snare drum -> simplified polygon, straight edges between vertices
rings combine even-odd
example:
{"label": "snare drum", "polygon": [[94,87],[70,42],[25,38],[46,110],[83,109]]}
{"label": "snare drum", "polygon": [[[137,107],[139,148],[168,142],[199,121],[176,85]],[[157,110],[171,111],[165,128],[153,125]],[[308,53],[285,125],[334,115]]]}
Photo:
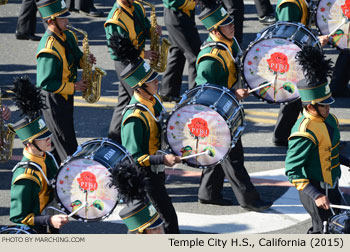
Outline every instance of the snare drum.
{"label": "snare drum", "polygon": [[175,154],[183,157],[209,150],[212,155],[204,155],[194,158],[186,159],[187,164],[194,167],[204,168],[218,164],[227,156],[230,150],[238,140],[242,133],[244,128],[244,113],[243,108],[236,99],[234,93],[225,87],[209,84],[204,84],[187,91],[182,97],[181,101],[170,113],[167,119],[163,120],[163,134],[165,138],[166,147]]}
{"label": "snare drum", "polygon": [[27,226],[22,226],[19,225],[15,226],[4,226],[0,227],[0,234],[38,234],[34,230]]}
{"label": "snare drum", "polygon": [[335,215],[329,218],[328,223],[328,233],[333,234],[350,234],[350,211],[344,211],[346,212],[336,215]]}
{"label": "snare drum", "polygon": [[108,139],[96,139],[84,143],[78,147],[78,150],[69,158],[65,162],[63,166],[59,169],[54,182],[55,194],[59,207],[68,214],[73,212],[87,202],[86,206],[72,216],[73,218],[86,221],[98,221],[110,215],[118,203],[118,192],[116,188],[110,185],[110,169],[122,161],[127,160],[131,163],[133,162],[132,158],[124,147]]}
{"label": "snare drum", "polygon": [[[319,34],[326,35],[330,34],[336,28],[343,22],[344,18],[342,7],[345,5],[346,0],[320,0],[317,7],[316,18],[316,26],[318,30]],[[349,22],[342,25],[332,36],[332,40],[333,46],[335,46],[339,49],[350,49],[350,24]]]}
{"label": "snare drum", "polygon": [[297,52],[301,50],[303,45],[308,45],[315,46],[322,50],[317,38],[305,26],[300,23],[278,22],[259,32],[256,39],[251,43],[243,56],[243,69],[242,74],[244,80],[251,90],[267,83],[271,83],[271,85],[261,88],[254,92],[257,97],[269,103],[286,103],[294,101],[299,98],[299,93],[296,85],[299,81],[304,79],[304,75],[301,67],[296,61],[295,56]]}

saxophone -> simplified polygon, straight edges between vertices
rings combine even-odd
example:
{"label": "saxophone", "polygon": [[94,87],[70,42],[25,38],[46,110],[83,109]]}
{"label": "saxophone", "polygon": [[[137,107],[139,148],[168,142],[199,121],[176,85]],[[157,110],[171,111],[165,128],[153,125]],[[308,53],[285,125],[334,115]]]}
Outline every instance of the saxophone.
{"label": "saxophone", "polygon": [[13,144],[15,135],[15,131],[11,129],[10,124],[7,128],[4,124],[4,121],[2,111],[2,100],[1,89],[0,92],[0,162],[9,161],[12,157]]}
{"label": "saxophone", "polygon": [[170,43],[166,38],[162,38],[161,45],[160,44],[160,38],[156,31],[157,23],[155,8],[153,4],[143,1],[140,2],[150,7],[151,9],[150,20],[151,18],[150,39],[151,41],[150,46],[150,50],[154,51],[158,53],[158,57],[150,62],[150,66],[157,72],[164,72],[166,69],[167,65],[168,51],[171,44]]}
{"label": "saxophone", "polygon": [[105,70],[99,67],[95,67],[93,73],[92,68],[92,64],[88,61],[88,57],[90,53],[88,41],[88,35],[86,31],[76,28],[70,25],[65,26],[70,30],[74,30],[80,33],[84,36],[82,43],[83,47],[83,53],[82,60],[83,64],[82,68],[83,70],[82,75],[82,79],[87,81],[88,85],[87,89],[83,92],[82,96],[85,100],[85,101],[89,103],[93,103],[97,102],[100,98],[101,94],[101,85],[102,77],[106,75],[107,74]]}
{"label": "saxophone", "polygon": [[0,5],[3,5],[7,4],[8,0],[0,0]]}

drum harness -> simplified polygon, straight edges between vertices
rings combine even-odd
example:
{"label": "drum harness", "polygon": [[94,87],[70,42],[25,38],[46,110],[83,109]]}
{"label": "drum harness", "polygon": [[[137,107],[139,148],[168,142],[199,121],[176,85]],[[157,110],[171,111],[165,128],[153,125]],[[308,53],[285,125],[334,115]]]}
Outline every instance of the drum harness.
{"label": "drum harness", "polygon": [[212,42],[204,43],[200,48],[200,50],[202,50],[208,47],[215,47],[219,49],[223,48],[224,49],[228,52],[232,59],[237,65],[237,80],[236,82],[239,86],[241,83],[241,71],[240,66],[241,64],[240,59],[243,53],[235,37],[233,37],[234,43],[236,43],[236,44],[238,48],[238,53],[236,58],[234,57],[229,49],[224,43],[220,42]]}
{"label": "drum harness", "polygon": [[[39,171],[41,171],[40,172],[44,178],[48,185],[52,187],[53,183],[55,179],[51,179],[50,182],[39,164],[36,163],[31,161],[24,161],[26,162],[21,162],[17,163],[15,167],[12,170],[12,172],[15,172],[15,170],[22,167],[27,165],[28,166],[33,167]],[[54,157],[51,153],[47,152],[44,152],[48,155],[53,159],[56,167],[58,169],[59,167]]]}

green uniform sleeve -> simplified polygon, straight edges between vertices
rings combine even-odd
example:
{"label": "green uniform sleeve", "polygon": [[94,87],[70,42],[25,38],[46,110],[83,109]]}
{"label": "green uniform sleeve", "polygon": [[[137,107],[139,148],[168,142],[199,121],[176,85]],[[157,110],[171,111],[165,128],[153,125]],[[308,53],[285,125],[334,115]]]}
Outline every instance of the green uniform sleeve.
{"label": "green uniform sleeve", "polygon": [[39,200],[37,196],[40,190],[39,186],[34,182],[28,179],[21,179],[11,186],[11,201],[10,216],[10,220],[15,223],[22,224],[30,225],[34,225],[34,216],[40,214],[39,212],[35,213],[36,211],[40,211],[39,208]]}
{"label": "green uniform sleeve", "polygon": [[145,146],[148,146],[148,142],[145,141],[145,135],[144,135],[147,129],[143,122],[138,118],[134,117],[132,117],[127,119],[124,123],[124,127],[123,127],[121,136],[122,138],[122,143],[124,147],[128,150],[134,159],[135,162],[141,164],[139,165],[143,166],[140,162],[140,158],[143,159],[149,159],[149,154],[144,150]]}
{"label": "green uniform sleeve", "polygon": [[276,8],[276,17],[278,21],[295,22],[301,22],[302,14],[301,10],[300,9],[296,4],[287,2],[288,3],[283,3],[283,4]]}
{"label": "green uniform sleeve", "polygon": [[197,67],[197,71],[196,84],[198,85],[207,83],[214,84],[227,87],[228,78],[228,74],[223,70],[223,68],[222,64],[215,59],[210,57],[206,57],[202,59],[201,59]]}
{"label": "green uniform sleeve", "polygon": [[68,82],[62,85],[62,70],[63,72],[62,64],[59,58],[54,55],[47,53],[41,53],[37,60],[37,84],[43,89],[49,92],[51,92],[70,95],[74,94],[74,82]]}
{"label": "green uniform sleeve", "polygon": [[288,143],[288,149],[286,158],[285,163],[286,172],[285,173],[291,183],[299,190],[303,190],[309,182],[308,177],[306,173],[306,169],[308,166],[310,160],[311,154],[317,151],[315,144],[309,139],[304,137],[292,137]]}

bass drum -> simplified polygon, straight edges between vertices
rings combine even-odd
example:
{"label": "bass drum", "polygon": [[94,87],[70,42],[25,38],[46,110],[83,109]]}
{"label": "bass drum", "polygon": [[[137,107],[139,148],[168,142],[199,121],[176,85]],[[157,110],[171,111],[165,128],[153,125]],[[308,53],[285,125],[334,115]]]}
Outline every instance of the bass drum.
{"label": "bass drum", "polygon": [[0,227],[0,234],[38,234],[34,230],[27,226],[22,226],[19,225],[15,226],[4,226]]}
{"label": "bass drum", "polygon": [[335,215],[329,218],[328,223],[328,233],[333,234],[350,234],[350,211],[344,211],[346,212],[336,215]]}
{"label": "bass drum", "polygon": [[[349,19],[350,11],[349,1],[343,0],[320,0],[317,7],[316,16],[316,26],[318,30],[319,34],[326,35],[330,34],[332,32],[344,21],[345,15],[347,15]],[[350,49],[350,22],[347,22],[337,29],[335,33],[332,36],[332,44],[339,49]]]}
{"label": "bass drum", "polygon": [[204,84],[196,87],[186,92],[182,97],[181,101],[170,113],[168,118],[163,121],[163,135],[167,144],[166,148],[177,155],[184,157],[209,150],[210,155],[205,155],[183,160],[190,166],[204,168],[218,164],[226,157],[230,150],[236,143],[243,132],[245,124],[244,121],[244,113],[243,108],[236,99],[234,93],[225,87],[209,84]]}
{"label": "bass drum", "polygon": [[84,143],[78,147],[78,150],[69,158],[65,162],[63,166],[59,169],[54,182],[55,194],[59,207],[68,214],[73,212],[83,205],[82,209],[73,215],[72,217],[79,220],[88,221],[98,221],[107,217],[112,213],[118,202],[118,192],[116,188],[110,185],[110,169],[121,162],[128,162],[133,163],[132,158],[125,148],[119,144],[109,139],[96,139]]}
{"label": "bass drum", "polygon": [[299,98],[299,93],[296,84],[305,78],[301,67],[296,61],[295,57],[297,52],[301,50],[304,44],[314,46],[322,50],[320,45],[316,36],[311,33],[305,26],[299,23],[281,22],[277,22],[258,33],[256,39],[251,43],[243,56],[243,68],[242,75],[245,82],[252,89],[268,83],[272,84],[264,87],[253,92],[257,97],[269,103],[275,103],[279,104],[292,102]]}

